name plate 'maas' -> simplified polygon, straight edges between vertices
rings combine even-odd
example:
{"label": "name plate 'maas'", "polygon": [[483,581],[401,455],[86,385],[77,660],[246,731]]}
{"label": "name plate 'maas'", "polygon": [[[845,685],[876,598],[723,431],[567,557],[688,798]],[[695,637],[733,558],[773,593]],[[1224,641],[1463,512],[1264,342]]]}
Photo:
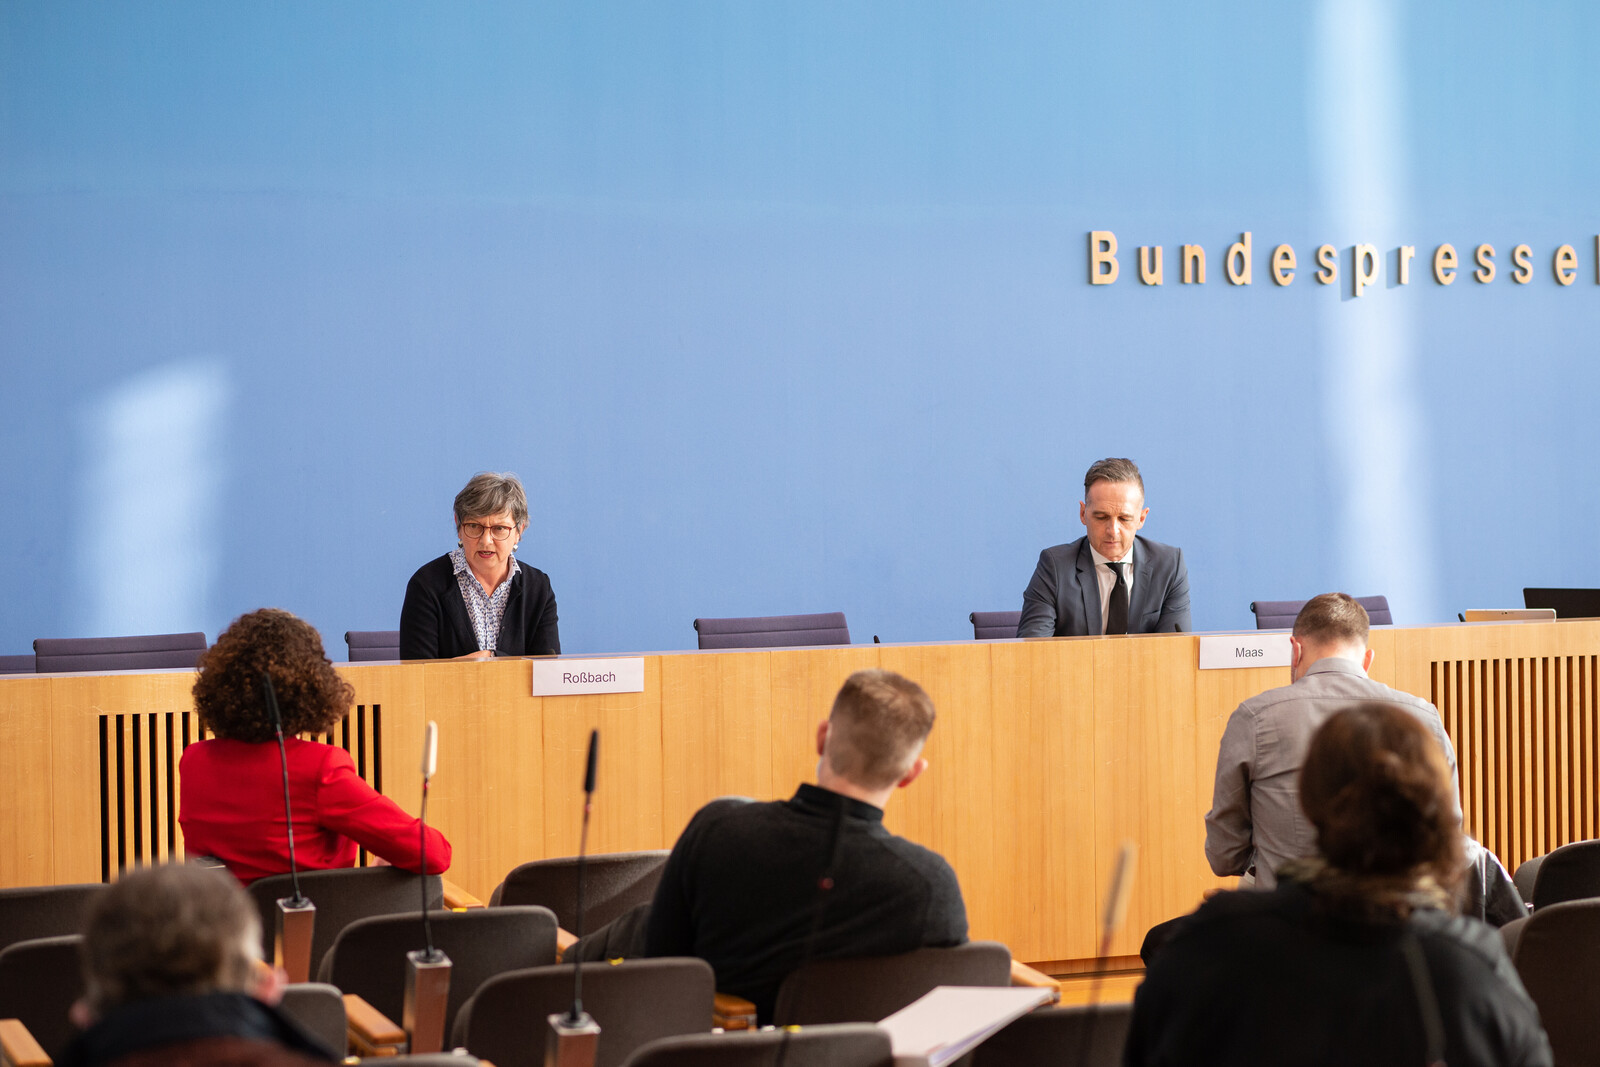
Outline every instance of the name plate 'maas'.
{"label": "name plate 'maas'", "polygon": [[1224,669],[1290,666],[1291,650],[1288,634],[1204,635],[1200,637],[1199,656],[1199,669]]}
{"label": "name plate 'maas'", "polygon": [[620,657],[593,659],[536,659],[532,661],[532,696],[552,696],[642,692],[644,688],[644,657]]}

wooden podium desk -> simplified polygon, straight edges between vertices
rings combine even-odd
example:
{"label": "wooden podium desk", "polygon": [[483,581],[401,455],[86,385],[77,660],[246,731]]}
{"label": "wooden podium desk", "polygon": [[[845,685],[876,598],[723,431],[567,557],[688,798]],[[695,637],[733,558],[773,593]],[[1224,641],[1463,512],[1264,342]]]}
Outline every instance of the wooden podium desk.
{"label": "wooden podium desk", "polygon": [[[1018,958],[1071,970],[1093,957],[1106,883],[1119,841],[1138,842],[1138,866],[1129,917],[1110,952],[1131,957],[1149,925],[1192,909],[1206,888],[1232,882],[1211,875],[1202,851],[1217,745],[1230,711],[1245,697],[1289,681],[1286,667],[1198,671],[1198,636],[1171,635],[645,655],[645,690],[627,695],[534,698],[529,660],[339,665],[356,690],[357,707],[332,739],[351,749],[364,776],[415,813],[423,723],[440,723],[439,763],[429,817],[455,845],[452,879],[483,898],[517,862],[577,851],[584,749],[591,726],[601,731],[601,756],[590,842],[592,851],[669,847],[696,808],[716,796],[785,797],[814,771],[814,731],[847,673],[869,665],[894,669],[922,683],[940,715],[926,752],[931,769],[888,808],[889,828],[946,855],[961,878],[973,936],[1005,941]],[[1600,835],[1596,691],[1600,620],[1374,630],[1374,678],[1435,701],[1458,748],[1466,827],[1511,866],[1567,841]],[[0,831],[0,886],[76,882],[112,878],[121,867],[182,854],[176,819],[176,763],[184,742],[197,736],[189,671],[0,677],[0,745],[10,774]]]}

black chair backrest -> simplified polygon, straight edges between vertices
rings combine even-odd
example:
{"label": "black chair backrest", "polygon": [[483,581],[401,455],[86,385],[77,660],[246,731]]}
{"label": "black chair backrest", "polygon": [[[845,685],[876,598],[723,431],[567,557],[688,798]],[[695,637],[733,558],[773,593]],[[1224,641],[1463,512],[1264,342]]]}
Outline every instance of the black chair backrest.
{"label": "black chair backrest", "polygon": [[80,956],[81,935],[73,935],[20,941],[0,951],[0,1018],[18,1018],[53,1061],[58,1059],[76,1031],[68,1016],[72,1003],[84,995]]}
{"label": "black chair backrest", "polygon": [[194,668],[207,646],[203,631],[188,633],[94,638],[36,639],[34,643],[37,673],[96,672],[122,670],[150,670],[168,668]]}
{"label": "black chair backrest", "polygon": [[[651,901],[669,853],[666,849],[592,855],[585,862],[585,896],[584,933],[590,933],[638,905]],[[576,858],[558,858],[527,862],[513,869],[491,895],[490,906],[539,905],[553,910],[561,927],[577,935],[576,898]]]}
{"label": "black chair backrest", "polygon": [[1513,953],[1513,962],[1527,991],[1537,1007],[1558,1064],[1595,1063],[1595,1051],[1600,1048],[1600,967],[1594,962],[1600,958],[1600,898],[1559,903],[1536,909],[1523,925]]}
{"label": "black chair backrest", "polygon": [[347,631],[344,636],[348,650],[349,662],[380,661],[399,660],[399,630],[388,631]]}
{"label": "black chair backrest", "polygon": [[[1250,609],[1255,615],[1258,630],[1293,628],[1296,616],[1308,601],[1304,600],[1288,600],[1284,601],[1257,601],[1251,603]],[[1386,596],[1369,596],[1353,598],[1367,611],[1371,625],[1393,625],[1393,618]]]}
{"label": "black chair backrest", "polygon": [[[452,965],[444,1033],[449,1034],[459,1008],[487,978],[509,971],[552,965],[556,959],[556,920],[548,908],[530,907],[478,908],[462,912],[431,912],[434,945],[450,957]],[[343,929],[322,961],[317,979],[337,986],[343,993],[356,993],[393,1021],[402,1022],[407,952],[425,947],[419,914],[380,916],[358,920]]]}
{"label": "black chair backrest", "polygon": [[927,948],[896,956],[822,960],[809,963],[788,976],[780,986],[773,1016],[776,1026],[848,1022],[876,1022],[901,1009],[939,985],[980,986],[1009,986],[1011,954],[1005,945],[990,941],[976,941],[949,948]]}
{"label": "black chair backrest", "polygon": [[[360,919],[381,915],[408,914],[420,917],[422,894],[418,885],[419,875],[388,867],[361,867],[300,872],[301,891],[317,906],[309,971],[311,977],[318,975],[323,958],[343,928]],[[256,903],[261,918],[264,960],[272,961],[277,914],[277,899],[293,896],[290,875],[277,875],[257,880],[246,889]],[[443,891],[440,876],[427,876],[429,908],[442,907]]]}
{"label": "black chair backrest", "polygon": [[832,645],[849,645],[850,639],[845,617],[842,612],[762,617],[726,618],[698,618],[694,620],[699,649],[729,649]]}
{"label": "black chair backrest", "polygon": [[973,1056],[972,1067],[1040,1067],[1057,1064],[1072,1064],[1076,1067],[1117,1067],[1121,1064],[1132,1015],[1132,1003],[1041,1008],[1021,1017],[978,1046]]}
{"label": "black chair backrest", "polygon": [[974,640],[1008,639],[1016,637],[1022,611],[1009,611],[973,612],[968,615],[974,629]]}
{"label": "black chair backrest", "polygon": [[[620,964],[583,963],[582,1006],[603,1030],[594,1067],[619,1067],[635,1049],[663,1037],[711,1031],[716,981],[711,967],[701,959],[670,957],[628,960]],[[542,1067],[548,1015],[570,1009],[573,989],[573,968],[564,964],[498,974],[484,982],[457,1015],[450,1042],[500,1067]]]}
{"label": "black chair backrest", "polygon": [[53,886],[40,886],[0,889],[0,950],[19,941],[81,933],[86,909],[91,900],[106,887],[102,882]]}
{"label": "black chair backrest", "polygon": [[36,672],[36,658],[34,654],[24,654],[20,655],[0,655],[0,675],[23,674],[31,674]]}
{"label": "black chair backrest", "polygon": [[347,1045],[347,1014],[340,990],[330,984],[307,982],[286,985],[278,1007],[279,1011],[299,1025],[302,1030],[342,1057]]}
{"label": "black chair backrest", "polygon": [[888,1033],[877,1026],[858,1023],[809,1027],[792,1031],[776,1030],[669,1037],[651,1043],[636,1051],[626,1062],[625,1067],[768,1067],[777,1062],[780,1045],[784,1067],[892,1067],[894,1059]]}
{"label": "black chair backrest", "polygon": [[1536,910],[1557,903],[1600,896],[1600,840],[1586,840],[1561,846],[1546,855],[1538,867],[1533,889],[1533,905]]}

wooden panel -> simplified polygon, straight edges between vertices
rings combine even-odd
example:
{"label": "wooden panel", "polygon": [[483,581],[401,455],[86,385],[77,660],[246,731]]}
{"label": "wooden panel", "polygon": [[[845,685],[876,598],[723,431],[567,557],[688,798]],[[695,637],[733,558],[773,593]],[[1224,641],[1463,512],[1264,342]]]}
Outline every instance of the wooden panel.
{"label": "wooden panel", "polygon": [[71,880],[58,872],[61,835],[53,832],[54,763],[51,750],[54,721],[49,678],[20,676],[6,678],[0,689],[0,752],[4,753],[9,776],[5,786],[4,815],[0,820],[0,886],[47,884]]}
{"label": "wooden panel", "polygon": [[544,698],[543,786],[546,803],[543,850],[518,861],[576,855],[579,843],[583,798],[582,789],[590,730],[600,730],[597,784],[590,827],[589,848],[591,853],[658,848],[664,834],[660,798],[662,794],[662,748],[660,656],[646,658],[644,693]]}
{"label": "wooden panel", "polygon": [[660,658],[661,692],[661,746],[663,766],[673,772],[664,778],[661,804],[662,824],[672,839],[701,805],[719,796],[738,795],[768,799],[789,788],[790,782],[777,787],[772,778],[772,702],[770,666],[773,653],[764,650],[667,656]]}

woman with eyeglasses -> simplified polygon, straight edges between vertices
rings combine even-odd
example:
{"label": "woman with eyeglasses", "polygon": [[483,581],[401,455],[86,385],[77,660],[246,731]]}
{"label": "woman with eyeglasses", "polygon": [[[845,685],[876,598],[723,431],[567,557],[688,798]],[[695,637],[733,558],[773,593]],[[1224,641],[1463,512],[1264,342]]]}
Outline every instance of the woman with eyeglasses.
{"label": "woman with eyeglasses", "polygon": [[514,553],[529,522],[525,489],[514,474],[485,472],[474,475],[454,499],[454,518],[459,547],[419,568],[408,583],[400,621],[400,659],[487,659],[496,656],[546,655],[560,653],[556,600],[546,574],[516,559]]}

